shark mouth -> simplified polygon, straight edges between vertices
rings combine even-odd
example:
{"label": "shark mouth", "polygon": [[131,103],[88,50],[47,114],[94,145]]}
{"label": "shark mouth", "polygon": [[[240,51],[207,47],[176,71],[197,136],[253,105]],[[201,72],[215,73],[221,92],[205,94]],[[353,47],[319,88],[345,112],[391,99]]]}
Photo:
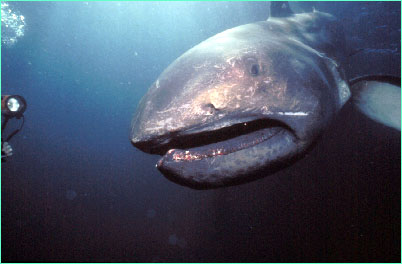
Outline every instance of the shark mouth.
{"label": "shark mouth", "polygon": [[145,140],[132,141],[133,145],[142,151],[152,154],[158,154],[163,157],[157,162],[156,167],[165,177],[174,182],[195,189],[209,189],[239,184],[263,177],[276,171],[286,166],[296,158],[301,149],[305,144],[303,139],[299,137],[295,130],[285,122],[279,120],[264,117],[250,120],[250,116],[244,118],[228,120],[191,127],[184,130],[170,132],[165,134],[149,138]]}
{"label": "shark mouth", "polygon": [[165,153],[163,157],[157,162],[157,168],[162,169],[165,163],[177,163],[201,161],[205,159],[228,155],[245,149],[250,148],[262,143],[279,138],[285,134],[294,136],[293,130],[287,125],[280,121],[269,119],[258,119],[256,120],[239,123],[226,127],[211,131],[194,132],[171,138],[168,144],[164,145],[158,152],[163,155],[161,152]]}

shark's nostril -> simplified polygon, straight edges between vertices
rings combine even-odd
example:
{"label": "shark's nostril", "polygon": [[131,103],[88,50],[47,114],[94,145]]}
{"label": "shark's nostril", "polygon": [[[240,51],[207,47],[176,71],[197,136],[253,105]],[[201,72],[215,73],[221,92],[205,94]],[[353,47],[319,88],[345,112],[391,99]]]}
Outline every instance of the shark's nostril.
{"label": "shark's nostril", "polygon": [[208,108],[216,109],[214,105],[211,103],[209,103],[204,106]]}
{"label": "shark's nostril", "polygon": [[212,103],[209,103],[204,105],[204,109],[210,113],[208,114],[213,114],[217,111],[218,111],[220,110],[216,108]]}

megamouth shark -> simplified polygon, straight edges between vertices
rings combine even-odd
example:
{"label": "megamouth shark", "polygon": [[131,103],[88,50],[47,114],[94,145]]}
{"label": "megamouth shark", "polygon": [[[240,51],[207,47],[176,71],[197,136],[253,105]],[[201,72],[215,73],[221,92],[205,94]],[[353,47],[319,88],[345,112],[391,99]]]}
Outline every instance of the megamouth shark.
{"label": "megamouth shark", "polygon": [[[269,20],[243,25],[229,29],[211,37],[187,51],[164,70],[142,99],[132,120],[130,140],[134,146],[147,153],[163,155],[156,166],[167,178],[177,183],[197,189],[214,188],[240,184],[264,177],[292,164],[305,154],[346,102],[353,96],[357,104],[374,112],[375,120],[400,130],[400,78],[381,76],[366,76],[351,81],[347,79],[344,66],[348,58],[343,27],[331,14],[316,11],[309,13],[293,14],[287,2],[272,2]],[[391,89],[385,89],[387,104],[376,103],[378,99],[370,101],[370,95],[381,89],[384,84]],[[395,113],[390,113],[383,106],[395,104]],[[379,109],[371,108],[374,103]]]}

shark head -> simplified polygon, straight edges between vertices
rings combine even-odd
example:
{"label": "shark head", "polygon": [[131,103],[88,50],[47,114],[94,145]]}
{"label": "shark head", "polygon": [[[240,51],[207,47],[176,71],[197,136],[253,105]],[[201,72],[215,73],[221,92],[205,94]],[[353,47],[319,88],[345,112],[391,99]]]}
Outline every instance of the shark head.
{"label": "shark head", "polygon": [[163,155],[156,167],[170,180],[194,188],[213,188],[237,184],[263,177],[287,166],[302,156],[320,134],[349,97],[350,92],[339,63],[340,56],[339,45],[332,44],[342,39],[332,35],[341,33],[335,29],[337,24],[333,17],[324,13],[315,12],[308,14],[293,15],[285,18],[273,18],[267,21],[244,25],[224,31],[204,41],[186,52],[171,64],[152,85],[140,103],[132,122],[131,141],[134,146],[147,153]]}

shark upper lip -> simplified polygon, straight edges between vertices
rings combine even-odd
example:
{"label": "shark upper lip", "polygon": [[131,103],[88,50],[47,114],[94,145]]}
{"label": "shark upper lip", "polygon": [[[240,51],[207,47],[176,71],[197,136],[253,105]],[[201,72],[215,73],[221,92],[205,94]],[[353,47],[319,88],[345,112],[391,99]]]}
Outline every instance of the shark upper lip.
{"label": "shark upper lip", "polygon": [[287,130],[294,134],[292,129],[283,122],[273,119],[264,118],[254,119],[254,120],[236,123],[216,129],[211,128],[211,126],[207,126],[185,130],[180,132],[175,132],[146,141],[138,142],[133,144],[144,151],[153,154],[166,155],[171,149],[178,149],[185,150],[196,149],[203,153],[200,157],[212,156],[209,152],[216,154],[214,148],[219,155],[223,155],[255,145],[270,138],[282,130]]}
{"label": "shark upper lip", "polygon": [[158,161],[158,166],[161,166],[164,158],[169,159],[176,162],[181,161],[192,161],[219,156],[226,155],[248,148],[252,147],[274,137],[284,130],[279,127],[269,127],[271,128],[266,128],[221,141],[204,145],[186,150],[174,149],[170,149],[164,157],[159,163]]}

